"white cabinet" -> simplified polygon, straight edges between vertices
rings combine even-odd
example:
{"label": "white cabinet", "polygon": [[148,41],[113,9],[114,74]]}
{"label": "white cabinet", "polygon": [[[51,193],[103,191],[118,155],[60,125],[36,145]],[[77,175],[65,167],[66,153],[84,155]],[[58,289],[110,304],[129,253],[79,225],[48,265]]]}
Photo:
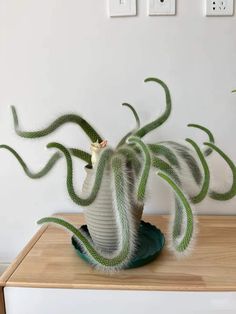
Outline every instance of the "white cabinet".
{"label": "white cabinet", "polygon": [[65,289],[25,288],[12,288],[10,287],[5,289],[6,314],[76,314],[80,313],[93,314],[150,314],[154,313],[165,314],[236,314],[236,292],[186,292],[130,291],[92,290]]}

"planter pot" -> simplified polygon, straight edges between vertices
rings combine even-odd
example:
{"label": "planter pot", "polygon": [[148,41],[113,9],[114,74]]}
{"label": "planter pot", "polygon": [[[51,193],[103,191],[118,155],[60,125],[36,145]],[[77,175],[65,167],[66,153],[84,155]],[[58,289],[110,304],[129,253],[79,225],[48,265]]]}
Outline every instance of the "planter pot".
{"label": "planter pot", "polygon": [[[84,213],[87,226],[91,237],[93,241],[97,248],[103,251],[111,252],[117,249],[119,240],[117,221],[115,210],[113,202],[112,187],[112,175],[111,170],[108,165],[104,172],[103,179],[97,196],[94,202],[90,206],[86,207]],[[95,170],[85,167],[86,177],[83,185],[82,192],[83,197],[87,197],[90,193],[95,177]],[[132,209],[133,210],[133,214],[137,228],[139,228],[141,218],[143,210],[143,206],[138,206],[133,203],[134,205]],[[129,189],[131,194],[133,187],[132,180],[132,172],[127,166],[127,170],[130,174],[130,182]]]}

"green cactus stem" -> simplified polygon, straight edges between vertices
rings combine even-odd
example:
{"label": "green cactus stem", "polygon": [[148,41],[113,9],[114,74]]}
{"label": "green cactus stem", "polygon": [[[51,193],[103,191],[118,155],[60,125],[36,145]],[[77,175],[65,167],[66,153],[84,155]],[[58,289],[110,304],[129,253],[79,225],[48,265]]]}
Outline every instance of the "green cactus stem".
{"label": "green cactus stem", "polygon": [[203,179],[201,171],[199,167],[198,163],[192,155],[192,154],[191,150],[187,147],[179,143],[169,141],[165,143],[168,143],[174,146],[178,155],[180,155],[180,157],[182,157],[190,171],[197,185],[200,185]]}
{"label": "green cactus stem", "polygon": [[129,161],[132,165],[135,171],[136,177],[140,172],[141,166],[141,162],[138,157],[136,152],[132,147],[127,145],[124,145],[117,149],[117,153],[119,153],[123,155],[126,159],[128,163]]}
{"label": "green cactus stem", "polygon": [[143,143],[141,139],[135,136],[132,136],[128,138],[127,141],[129,144],[134,144],[139,148],[142,153],[143,157],[143,168],[142,168],[140,176],[139,181],[137,184],[137,200],[142,203],[143,203],[145,195],[146,189],[146,187],[150,171],[151,165],[151,156],[148,147]]}
{"label": "green cactus stem", "polygon": [[128,107],[132,112],[135,118],[136,122],[136,129],[139,129],[140,127],[140,120],[139,116],[137,112],[133,106],[127,103],[123,103],[122,106]]}
{"label": "green cactus stem", "polygon": [[113,192],[117,214],[121,231],[120,234],[122,238],[120,244],[120,246],[117,251],[113,256],[106,256],[95,249],[93,245],[84,234],[71,224],[59,218],[53,217],[47,217],[38,221],[38,224],[49,223],[53,223],[58,224],[70,231],[75,235],[82,246],[84,251],[90,258],[94,265],[104,270],[120,269],[128,264],[135,250],[135,236],[132,218],[130,214],[131,210],[131,204],[129,200],[127,181],[128,182],[125,172],[126,163],[124,158],[116,154],[112,159],[113,182],[114,186]]}
{"label": "green cactus stem", "polygon": [[167,86],[164,82],[157,78],[148,78],[144,80],[146,81],[144,82],[155,82],[163,87],[164,91],[165,91],[166,101],[166,108],[163,114],[155,120],[153,122],[149,123],[141,128],[136,132],[135,131],[134,135],[142,138],[143,137],[150,132],[154,130],[160,126],[169,118],[171,111],[172,106],[170,92]]}
{"label": "green cactus stem", "polygon": [[[57,162],[62,156],[59,152],[53,154],[49,160],[43,168],[37,172],[32,172],[26,164],[20,155],[11,147],[7,145],[0,145],[0,149],[5,149],[11,152],[18,161],[22,167],[25,173],[29,178],[34,179],[38,179],[43,177],[48,174]],[[72,155],[86,162],[90,165],[91,163],[91,155],[86,152],[83,151],[78,149],[71,148],[70,151]]]}
{"label": "green cactus stem", "polygon": [[201,151],[198,145],[192,140],[187,138],[186,141],[191,144],[194,149],[196,152],[202,165],[202,166],[204,173],[204,178],[202,183],[202,187],[199,193],[195,196],[191,198],[191,201],[194,203],[198,203],[202,201],[206,196],[208,192],[210,180],[210,173],[208,165],[205,159],[204,155]]}
{"label": "green cactus stem", "polygon": [[101,137],[89,123],[84,119],[78,115],[72,114],[67,114],[62,116],[58,118],[54,121],[47,127],[41,130],[37,131],[33,131],[29,132],[20,130],[18,118],[16,110],[14,106],[11,107],[13,116],[15,132],[21,137],[28,138],[37,138],[46,136],[50,134],[60,127],[61,126],[67,123],[74,123],[82,128],[82,129],[87,135],[91,140],[93,142],[99,141],[99,142],[103,141]]}
{"label": "green cactus stem", "polygon": [[75,191],[73,181],[73,164],[71,156],[69,150],[67,149],[62,145],[54,142],[47,145],[48,148],[55,148],[62,152],[63,153],[66,159],[67,167],[67,189],[70,196],[73,201],[77,204],[81,206],[87,206],[91,204],[95,200],[100,188],[105,168],[107,166],[108,162],[109,161],[112,154],[112,150],[107,148],[104,148],[100,155],[100,157],[97,165],[96,170],[95,180],[91,191],[89,196],[87,198],[83,198],[78,195]]}
{"label": "green cactus stem", "polygon": [[127,103],[123,103],[122,105],[128,107],[132,112],[136,121],[136,128],[132,131],[128,132],[120,141],[117,146],[118,147],[122,146],[126,142],[127,138],[133,134],[134,132],[140,128],[140,119],[138,115],[136,110],[135,110],[133,106]]}
{"label": "green cactus stem", "polygon": [[181,167],[177,157],[176,156],[171,149],[161,144],[149,144],[147,145],[150,150],[153,154],[157,154],[159,156],[164,156],[171,165],[176,167],[180,169]]}
{"label": "green cactus stem", "polygon": [[[176,252],[181,253],[185,252],[188,248],[191,241],[193,237],[194,226],[193,219],[193,215],[191,207],[186,197],[181,190],[173,180],[165,174],[161,172],[156,173],[169,184],[172,188],[176,194],[177,197],[179,201],[182,206],[182,211],[184,208],[185,219],[182,220],[182,224],[181,228],[179,226],[177,227],[174,226],[175,233],[172,233],[173,239],[173,248],[174,248]],[[180,230],[181,229],[183,229],[183,235],[180,237],[178,233],[176,233],[176,230]],[[178,221],[176,220],[173,222],[175,223]]]}
{"label": "green cactus stem", "polygon": [[155,156],[153,156],[152,159],[152,165],[153,167],[158,169],[165,173],[173,179],[176,183],[176,184],[181,185],[181,181],[180,181],[179,177],[175,171],[172,166],[171,166],[166,162],[160,158]]}
{"label": "green cactus stem", "polygon": [[69,148],[70,153],[71,155],[80,159],[84,161],[89,165],[87,166],[91,166],[91,154],[88,153],[82,150],[74,148]]}
{"label": "green cactus stem", "polygon": [[[205,127],[198,124],[189,124],[186,126],[191,127],[197,128],[203,131],[208,135],[209,141],[210,142],[214,144],[215,142],[214,136],[213,135],[209,129]],[[211,148],[207,148],[204,152],[204,154],[206,157],[210,155],[213,151]]]}
{"label": "green cactus stem", "polygon": [[233,181],[231,186],[230,190],[224,193],[219,193],[214,191],[210,191],[210,197],[213,199],[221,201],[224,201],[232,199],[236,194],[236,168],[232,160],[219,148],[215,145],[211,143],[207,143],[207,142],[203,144],[206,145],[213,149],[215,151],[223,158],[230,168],[232,172]]}

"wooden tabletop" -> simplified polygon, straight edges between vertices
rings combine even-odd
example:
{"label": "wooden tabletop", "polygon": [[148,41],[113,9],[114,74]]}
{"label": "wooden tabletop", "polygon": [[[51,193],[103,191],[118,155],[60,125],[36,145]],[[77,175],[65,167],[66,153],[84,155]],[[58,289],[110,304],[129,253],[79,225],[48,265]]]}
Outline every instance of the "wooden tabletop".
{"label": "wooden tabletop", "polygon": [[[79,258],[71,244],[70,235],[62,229],[54,226],[43,226],[0,279],[1,286],[14,287],[35,287],[58,288],[99,289],[136,290],[177,291],[236,291],[236,216],[199,216],[198,221],[198,234],[195,249],[191,255],[182,259],[177,259],[173,254],[169,252],[166,245],[161,255],[153,262],[141,268],[126,270],[113,274],[104,274],[92,268]],[[146,215],[143,219],[157,225],[167,236],[169,216]],[[79,226],[84,223],[83,215],[79,214],[62,214],[64,218]]]}

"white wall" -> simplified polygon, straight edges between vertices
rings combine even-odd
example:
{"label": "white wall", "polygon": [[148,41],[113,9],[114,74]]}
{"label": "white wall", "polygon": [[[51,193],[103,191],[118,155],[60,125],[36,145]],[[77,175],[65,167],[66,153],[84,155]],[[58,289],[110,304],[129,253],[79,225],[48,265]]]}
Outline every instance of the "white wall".
{"label": "white wall", "polygon": [[[119,105],[125,100],[135,105],[141,116],[144,123],[153,119],[163,108],[163,91],[153,84],[144,84],[143,79],[149,76],[156,76],[166,81],[171,89],[173,101],[173,113],[167,124],[147,138],[152,142],[167,139],[176,140],[191,136],[200,142],[206,138],[199,131],[187,129],[186,123],[194,122],[206,125],[214,132],[218,145],[222,148],[236,161],[235,137],[236,125],[236,95],[230,94],[231,89],[236,87],[236,17],[216,18],[207,18],[203,16],[203,1],[178,0],[178,13],[176,17],[146,17],[146,1],[139,0],[139,13],[137,17],[111,19],[107,17],[106,1],[82,0],[0,0],[0,142],[14,146],[17,150],[34,169],[39,169],[53,152],[45,149],[46,143],[56,140],[69,146],[73,145],[88,148],[90,143],[77,127],[70,125],[64,127],[50,137],[32,141],[19,138],[14,134],[11,114],[8,106],[13,104],[17,107],[21,124],[26,129],[35,129],[45,125],[57,116],[68,111],[81,113],[92,122],[111,144],[115,144],[124,133],[134,126],[134,121],[129,111]],[[72,203],[65,190],[65,163],[62,159],[54,170],[45,178],[38,181],[32,181],[25,176],[14,158],[5,151],[1,151],[0,156],[1,201],[0,220],[0,261],[7,261],[12,259],[36,230],[35,222],[38,218],[60,211],[75,211],[79,209]],[[200,213],[236,213],[236,199],[225,203],[204,201],[199,208]],[[160,193],[154,193],[147,204],[146,211],[153,212],[169,210],[160,197]],[[213,169],[216,177],[226,181],[230,181],[222,164],[215,159],[217,166]],[[151,190],[158,190],[157,182],[153,180]],[[78,173],[80,184],[83,177],[81,167]],[[215,185],[221,187],[220,183],[215,181]]]}

